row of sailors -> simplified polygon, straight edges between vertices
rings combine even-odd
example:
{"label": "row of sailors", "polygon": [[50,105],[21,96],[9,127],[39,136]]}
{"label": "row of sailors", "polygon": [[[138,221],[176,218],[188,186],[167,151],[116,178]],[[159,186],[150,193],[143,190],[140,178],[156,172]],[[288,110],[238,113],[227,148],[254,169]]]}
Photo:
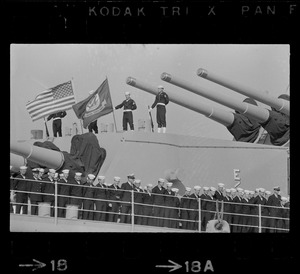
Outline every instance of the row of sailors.
{"label": "row of sailors", "polygon": [[[194,193],[191,193],[191,188],[187,187],[184,195],[180,198],[177,188],[172,188],[172,183],[168,182],[164,188],[165,180],[160,178],[156,186],[149,184],[141,189],[141,180],[135,179],[134,173],[127,176],[128,181],[119,186],[120,177],[114,177],[114,182],[110,185],[106,184],[104,176],[98,176],[98,182],[93,174],[89,174],[84,185],[81,180],[81,173],[76,172],[73,178],[69,177],[69,170],[64,170],[60,176],[53,169],[49,169],[48,177],[42,179],[44,169],[33,169],[32,172],[34,181],[20,181],[18,177],[26,178],[27,168],[23,165],[20,169],[20,173],[12,183],[12,197],[15,193],[16,213],[20,213],[21,206],[23,206],[23,213],[27,214],[27,206],[28,192],[36,192],[29,194],[31,205],[31,214],[37,214],[37,206],[39,202],[49,202],[52,207],[51,215],[54,215],[53,207],[54,203],[54,184],[40,182],[43,180],[51,182],[58,181],[58,217],[65,217],[65,209],[67,204],[77,205],[81,209],[79,218],[92,220],[131,223],[131,193],[127,190],[134,190],[134,211],[136,224],[188,229],[205,231],[207,222],[215,218],[216,211],[221,209],[221,202],[216,208],[216,201],[224,201],[224,218],[231,226],[232,232],[251,232],[258,231],[258,207],[253,205],[261,204],[262,226],[262,232],[272,232],[277,228],[289,229],[289,222],[281,218],[289,218],[289,203],[288,199],[279,195],[280,188],[275,187],[273,196],[262,188],[250,191],[237,188],[225,189],[224,184],[218,184],[218,189],[211,187],[203,187],[203,192],[200,196],[201,186],[194,186]],[[199,197],[201,201],[201,227],[199,227]],[[18,189],[25,192],[16,192]],[[90,187],[77,187],[81,185]],[[82,197],[90,199],[74,198]],[[95,199],[104,199],[99,201]]]}

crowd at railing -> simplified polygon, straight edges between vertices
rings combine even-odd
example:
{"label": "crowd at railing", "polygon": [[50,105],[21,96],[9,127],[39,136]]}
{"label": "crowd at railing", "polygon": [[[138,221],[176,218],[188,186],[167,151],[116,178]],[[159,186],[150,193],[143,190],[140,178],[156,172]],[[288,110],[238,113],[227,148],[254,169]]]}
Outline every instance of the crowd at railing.
{"label": "crowd at railing", "polygon": [[191,188],[187,187],[184,195],[178,195],[179,190],[173,187],[171,182],[165,183],[165,179],[158,179],[157,185],[148,184],[142,189],[140,180],[136,180],[133,174],[127,176],[128,181],[119,186],[120,178],[114,176],[112,184],[106,184],[104,176],[88,175],[84,184],[81,179],[81,173],[76,172],[74,177],[70,179],[68,170],[64,170],[60,177],[54,170],[50,169],[47,178],[43,177],[44,169],[32,169],[32,176],[26,176],[26,167],[21,167],[20,172],[15,177],[11,176],[10,213],[27,214],[54,217],[55,221],[59,218],[72,218],[88,220],[123,223],[134,225],[142,225],[164,227],[189,231],[208,232],[207,226],[210,220],[217,219],[218,213],[222,211],[223,218],[230,226],[230,232],[289,232],[289,199],[280,196],[280,189],[276,186],[272,195],[262,188],[250,191],[239,188],[225,189],[223,184],[218,184],[218,188],[210,187],[203,187],[203,194],[200,186],[195,186],[193,194]]}

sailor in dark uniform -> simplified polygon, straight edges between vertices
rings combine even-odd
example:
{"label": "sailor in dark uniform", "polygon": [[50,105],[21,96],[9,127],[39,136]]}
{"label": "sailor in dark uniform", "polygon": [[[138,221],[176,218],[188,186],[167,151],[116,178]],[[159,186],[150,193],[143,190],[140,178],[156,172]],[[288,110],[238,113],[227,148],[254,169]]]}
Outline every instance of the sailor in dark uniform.
{"label": "sailor in dark uniform", "polygon": [[129,92],[125,92],[125,95],[126,99],[120,104],[115,107],[116,110],[123,107],[123,130],[126,131],[127,131],[127,123],[129,123],[130,127],[130,128],[132,131],[134,130],[133,117],[132,111],[138,108],[134,100],[130,98],[130,94]]}
{"label": "sailor in dark uniform", "polygon": [[82,201],[81,197],[83,197],[83,189],[82,184],[83,184],[81,179],[82,173],[78,172],[76,172],[74,178],[72,178],[69,183],[74,185],[70,186],[70,195],[69,204],[72,205],[77,205],[78,207],[78,218],[80,219],[82,216],[82,211],[80,210],[82,207]]}
{"label": "sailor in dark uniform", "polygon": [[54,137],[57,137],[57,132],[60,138],[61,136],[62,138],[62,117],[63,119],[66,115],[66,111],[62,111],[55,113],[48,116],[47,121],[53,119],[53,125],[52,123],[53,133]]}
{"label": "sailor in dark uniform", "polygon": [[123,223],[131,223],[131,212],[132,208],[131,205],[132,197],[132,193],[131,193],[135,188],[134,184],[135,176],[134,174],[127,175],[128,181],[122,184],[120,190],[120,200],[123,201],[121,208],[121,215],[120,222]]}
{"label": "sailor in dark uniform", "polygon": [[135,187],[134,196],[134,206],[135,224],[141,225],[142,223],[142,218],[144,218],[140,215],[143,215],[143,202],[144,192],[142,188],[141,187],[141,180],[139,179],[135,179],[134,183]]}
{"label": "sailor in dark uniform", "polygon": [[279,208],[281,207],[281,196],[279,195],[280,191],[280,187],[278,186],[276,187],[274,187],[274,192],[268,199],[266,205],[270,207],[268,207],[270,219],[270,232],[280,232],[275,229],[278,227],[278,221],[277,217],[280,217],[280,212]]}
{"label": "sailor in dark uniform", "polygon": [[180,215],[182,227],[182,229],[188,229],[189,227],[189,215],[190,201],[191,189],[190,187],[186,187],[186,191],[184,195],[182,197],[180,201]]}
{"label": "sailor in dark uniform", "polygon": [[172,190],[172,187],[173,183],[169,182],[167,182],[166,185],[166,189],[164,193],[163,194],[165,195],[164,200],[165,198],[164,205],[165,206],[164,213],[163,226],[166,227],[172,227],[171,225],[172,221],[168,219],[172,218],[173,209],[171,208],[173,205],[173,197],[171,196],[175,196],[175,194]]}
{"label": "sailor in dark uniform", "polygon": [[151,184],[147,184],[147,187],[144,193],[143,202],[144,204],[143,213],[145,216],[142,220],[142,225],[147,225],[154,226],[155,224],[154,220],[153,218],[149,218],[149,216],[153,216],[153,200],[152,189],[153,185]]}
{"label": "sailor in dark uniform", "polygon": [[42,192],[43,184],[39,178],[38,179],[39,172],[39,168],[36,168],[32,169],[33,176],[33,180],[31,184],[30,195],[31,211],[31,215],[38,215],[38,203],[43,201],[43,197]]}
{"label": "sailor in dark uniform", "polygon": [[96,186],[95,194],[94,194],[96,209],[97,213],[96,211],[94,215],[94,220],[101,221],[106,221],[107,213],[106,214],[107,208],[107,197],[108,189],[104,183],[105,183],[105,176],[99,175],[98,178],[98,182],[99,182]]}
{"label": "sailor in dark uniform", "polygon": [[69,171],[70,170],[66,169],[62,171],[62,173],[61,178],[60,178],[58,186],[58,196],[57,200],[58,206],[58,217],[65,217],[66,215],[66,206],[69,202],[69,197],[65,197],[70,195],[70,188],[69,175]]}
{"label": "sailor in dark uniform", "polygon": [[[55,170],[53,169],[49,169],[48,173],[48,177],[42,179],[41,175],[39,178],[39,180],[43,180],[42,192],[47,194],[48,195],[43,195],[43,202],[46,202],[50,204],[50,210],[51,208],[50,215],[52,217],[54,216],[54,212],[55,194],[55,180],[54,182]],[[43,169],[40,169],[40,175],[42,170],[43,172]]]}
{"label": "sailor in dark uniform", "polygon": [[189,226],[191,230],[198,230],[199,216],[199,203],[200,193],[201,187],[196,185],[195,187],[194,185],[194,193],[190,195],[191,200],[190,201],[190,208],[191,210],[189,215],[191,221]]}
{"label": "sailor in dark uniform", "polygon": [[166,131],[166,106],[169,102],[169,98],[167,94],[164,91],[164,87],[160,85],[159,87],[158,85],[158,94],[157,94],[154,102],[149,110],[150,112],[156,105],[157,111],[156,116],[158,127],[158,133],[160,133],[162,127],[162,132],[165,133]]}
{"label": "sailor in dark uniform", "polygon": [[109,188],[108,193],[108,199],[111,200],[108,205],[109,205],[108,210],[110,212],[108,215],[108,221],[111,222],[117,222],[118,218],[119,208],[120,210],[120,204],[119,202],[120,198],[120,194],[119,189],[120,189],[119,185],[121,178],[115,175],[113,183],[107,188]]}
{"label": "sailor in dark uniform", "polygon": [[88,220],[93,220],[94,218],[94,199],[93,201],[94,196],[95,188],[93,184],[94,183],[95,175],[91,174],[88,174],[86,181],[83,188],[83,197],[87,199],[83,199],[83,211],[82,218]]}
{"label": "sailor in dark uniform", "polygon": [[153,206],[154,204],[153,212],[153,216],[155,217],[159,217],[154,219],[154,225],[157,226],[163,226],[164,209],[163,205],[164,207],[165,196],[163,195],[165,191],[165,189],[163,186],[165,181],[163,178],[159,178],[158,180],[158,184],[152,189],[153,197]]}

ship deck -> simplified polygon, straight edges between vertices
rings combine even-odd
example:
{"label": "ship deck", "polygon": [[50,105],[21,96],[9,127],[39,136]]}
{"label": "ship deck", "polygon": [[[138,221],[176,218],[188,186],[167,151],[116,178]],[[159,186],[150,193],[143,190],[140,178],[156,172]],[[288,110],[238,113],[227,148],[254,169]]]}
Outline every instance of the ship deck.
{"label": "ship deck", "polygon": [[141,225],[135,225],[120,223],[105,222],[89,220],[59,218],[58,217],[56,222],[54,217],[45,217],[28,215],[16,214],[10,213],[10,231],[13,232],[142,232],[150,233],[153,232],[179,232],[190,233],[195,231],[162,227],[145,226]]}

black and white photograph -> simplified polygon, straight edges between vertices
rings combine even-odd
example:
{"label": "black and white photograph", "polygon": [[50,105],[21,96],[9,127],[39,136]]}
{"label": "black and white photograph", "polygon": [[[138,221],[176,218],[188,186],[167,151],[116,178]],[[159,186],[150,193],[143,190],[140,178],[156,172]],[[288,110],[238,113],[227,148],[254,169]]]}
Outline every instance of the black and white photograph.
{"label": "black and white photograph", "polygon": [[[288,270],[295,262],[295,255],[289,247],[293,243],[294,223],[289,199],[296,200],[294,184],[291,188],[290,145],[290,91],[295,90],[297,45],[295,32],[299,11],[298,1],[174,1],[36,1],[14,0],[5,4],[8,29],[6,46],[10,113],[10,170],[9,199],[7,203],[10,261],[14,272],[61,272],[96,271],[99,264],[110,272],[152,273],[223,272],[239,273],[246,264],[252,272],[259,266],[262,271]],[[293,202],[292,213],[297,210]]]}

